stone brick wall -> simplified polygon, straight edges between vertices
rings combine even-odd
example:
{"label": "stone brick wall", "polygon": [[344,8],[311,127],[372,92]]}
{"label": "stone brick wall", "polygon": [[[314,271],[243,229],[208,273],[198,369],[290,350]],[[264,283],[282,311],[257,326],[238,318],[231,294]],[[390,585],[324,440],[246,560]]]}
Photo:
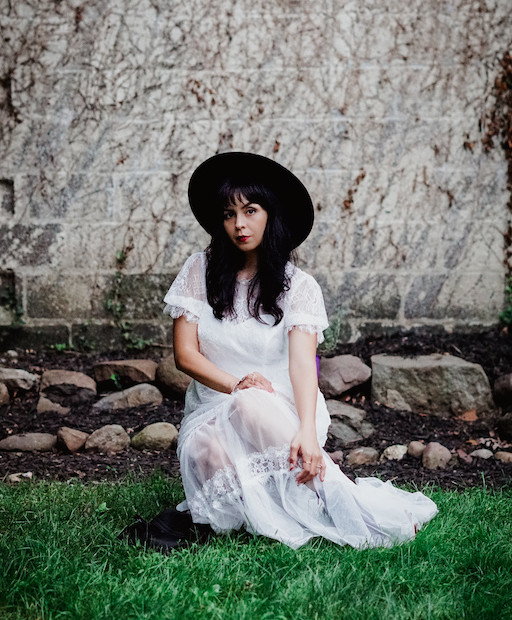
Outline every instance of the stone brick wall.
{"label": "stone brick wall", "polygon": [[2,2],[0,10],[4,41],[0,49],[0,325],[25,322],[24,328],[3,329],[4,346],[36,340],[108,346],[123,332],[126,338],[169,340],[169,324],[161,315],[161,298],[187,255],[206,246],[208,239],[189,213],[185,189],[194,166],[218,150],[251,150],[277,159],[300,176],[311,191],[317,211],[314,231],[300,250],[300,264],[321,282],[335,338],[346,340],[387,327],[488,325],[496,323],[505,298],[506,164],[500,149],[483,153],[481,122],[490,104],[499,59],[512,42],[511,0],[317,0],[189,0],[183,3],[166,0],[20,0]]}

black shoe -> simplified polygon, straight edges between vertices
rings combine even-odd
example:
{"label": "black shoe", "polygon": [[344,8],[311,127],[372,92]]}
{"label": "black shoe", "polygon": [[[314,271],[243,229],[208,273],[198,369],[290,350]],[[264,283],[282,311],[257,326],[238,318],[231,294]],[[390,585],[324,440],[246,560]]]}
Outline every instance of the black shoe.
{"label": "black shoe", "polygon": [[208,524],[197,524],[193,522],[189,512],[180,512],[174,509],[166,509],[150,521],[146,521],[137,514],[135,522],[126,528],[120,533],[119,538],[127,537],[130,542],[135,543],[138,539],[143,545],[162,550],[169,550],[183,547],[193,542],[206,542],[214,532]]}

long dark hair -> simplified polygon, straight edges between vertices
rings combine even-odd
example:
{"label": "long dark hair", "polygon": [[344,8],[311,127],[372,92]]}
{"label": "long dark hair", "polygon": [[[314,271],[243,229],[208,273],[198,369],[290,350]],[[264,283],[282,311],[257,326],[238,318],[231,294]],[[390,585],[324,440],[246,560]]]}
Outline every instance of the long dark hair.
{"label": "long dark hair", "polygon": [[207,260],[206,279],[207,299],[217,319],[234,316],[234,297],[237,274],[243,267],[245,262],[244,253],[237,248],[229,238],[224,228],[223,213],[225,208],[244,198],[261,206],[269,214],[262,241],[258,249],[258,270],[249,287],[249,313],[262,323],[261,313],[270,314],[274,319],[275,326],[283,319],[283,311],[277,303],[284,292],[289,289],[290,281],[285,269],[287,262],[295,258],[289,232],[281,216],[280,200],[272,190],[263,183],[252,183],[228,178],[219,189],[212,206],[218,214],[218,224],[212,235],[212,240],[206,251]]}

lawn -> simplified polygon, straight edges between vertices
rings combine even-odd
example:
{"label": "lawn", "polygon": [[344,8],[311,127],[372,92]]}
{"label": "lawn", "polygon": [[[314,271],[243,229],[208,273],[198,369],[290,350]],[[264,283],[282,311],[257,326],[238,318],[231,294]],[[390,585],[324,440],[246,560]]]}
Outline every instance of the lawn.
{"label": "lawn", "polygon": [[168,618],[305,619],[325,618],[369,620],[451,618],[512,618],[512,489],[469,488],[463,491],[445,491],[431,487],[422,490],[437,502],[441,513],[419,533],[415,541],[388,549],[355,550],[318,539],[296,551],[270,540],[236,533],[165,555],[117,540],[117,535],[137,512],[148,518],[183,498],[180,481],[157,474],[142,481],[128,479],[121,483],[25,482],[15,486],[0,485],[0,618],[11,620],[22,618],[79,618],[88,619]]}

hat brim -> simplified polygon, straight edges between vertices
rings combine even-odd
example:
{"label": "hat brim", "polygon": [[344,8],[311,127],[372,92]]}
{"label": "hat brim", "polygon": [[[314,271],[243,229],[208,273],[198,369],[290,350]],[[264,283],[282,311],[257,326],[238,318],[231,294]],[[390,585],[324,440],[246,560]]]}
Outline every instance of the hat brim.
{"label": "hat brim", "polygon": [[269,188],[279,199],[282,209],[281,215],[290,233],[294,248],[301,244],[309,234],[312,228],[314,219],[314,211],[311,197],[302,182],[290,171],[273,160],[257,154],[242,152],[228,152],[215,155],[202,163],[193,173],[189,183],[188,194],[190,206],[197,220],[210,235],[218,228],[218,221],[220,214],[216,213],[214,206],[214,197],[226,180],[231,179],[236,184],[243,182],[260,183]]}

